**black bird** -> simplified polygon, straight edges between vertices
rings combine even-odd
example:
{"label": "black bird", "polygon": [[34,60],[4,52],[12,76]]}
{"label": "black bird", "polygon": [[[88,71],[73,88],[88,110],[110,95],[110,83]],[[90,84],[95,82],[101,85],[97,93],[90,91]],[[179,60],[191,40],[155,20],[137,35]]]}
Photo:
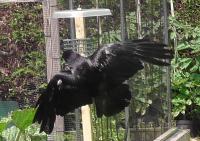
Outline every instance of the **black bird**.
{"label": "black bird", "polygon": [[50,81],[47,86],[46,90],[39,98],[36,105],[37,109],[33,122],[37,122],[41,125],[40,132],[44,131],[49,134],[53,129],[56,116],[57,115],[63,116],[67,113],[81,106],[94,103],[96,108],[96,113],[98,117],[105,116],[111,116],[118,113],[124,109],[125,107],[129,105],[131,98],[131,93],[128,85],[125,80],[127,80],[140,70],[143,69],[143,61],[157,65],[161,66],[165,66],[170,65],[168,59],[173,59],[173,52],[169,49],[163,44],[141,39],[141,40],[126,41],[122,43],[104,45],[103,47],[99,48],[90,56],[84,57],[77,53],[71,50],[67,50],[63,52],[63,57],[69,67],[69,70],[65,72],[61,72],[55,75]]}

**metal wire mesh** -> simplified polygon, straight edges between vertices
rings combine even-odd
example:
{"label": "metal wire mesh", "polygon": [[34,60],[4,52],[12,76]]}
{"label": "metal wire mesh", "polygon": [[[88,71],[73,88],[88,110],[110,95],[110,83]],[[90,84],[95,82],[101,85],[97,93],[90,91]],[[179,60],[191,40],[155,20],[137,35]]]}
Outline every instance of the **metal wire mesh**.
{"label": "metal wire mesh", "polygon": [[[97,118],[96,114],[95,107],[91,106],[90,105],[92,113],[92,118],[93,124],[92,122],[93,135],[93,139],[96,140],[110,141],[114,137],[119,139],[116,140],[121,140],[124,136],[124,121],[125,117],[124,116],[124,112],[123,112],[117,117],[118,116],[108,118],[104,117],[100,118]],[[80,109],[76,109],[75,112],[67,114],[65,117],[65,133],[71,140],[82,141],[83,139],[81,119],[81,114]],[[88,39],[82,39],[80,40],[76,39],[70,40],[72,39],[63,39],[61,43],[61,45],[63,50],[71,49],[77,52],[83,51],[84,49],[84,55],[88,56],[92,54],[96,49],[99,45],[97,41],[96,40],[87,38]],[[62,68],[64,69],[64,63]]]}
{"label": "metal wire mesh", "polygon": [[[131,92],[132,90],[133,98],[131,105],[129,107],[127,115],[123,112],[111,118],[98,118],[94,115],[92,115],[93,123],[93,132],[94,140],[103,141],[118,140],[145,141],[151,141],[161,134],[169,127],[170,117],[169,105],[170,101],[167,91],[169,84],[167,81],[168,77],[167,73],[169,73],[167,69],[153,66],[154,65],[145,64],[145,69],[129,80]],[[166,23],[163,19],[167,13],[163,9],[163,1],[152,0],[150,1],[141,1],[140,5],[137,5],[135,1],[128,1],[124,3],[124,7],[117,1],[116,4],[105,1],[102,2],[97,6],[111,9],[113,16],[103,18],[96,23],[96,19],[87,19],[86,22],[87,37],[96,37],[97,41],[88,38],[86,39],[78,40],[64,39],[62,44],[64,49],[72,49],[78,52],[83,52],[86,56],[91,54],[100,44],[115,42],[126,38],[132,39],[140,37],[146,38],[162,42],[167,40],[165,34],[164,30]],[[138,22],[137,11],[138,6],[140,6],[141,23]],[[124,8],[124,14],[119,14],[120,8]],[[81,7],[88,7],[87,3]],[[125,18],[125,23],[120,21]],[[92,109],[95,114],[95,108],[92,108]],[[122,28],[124,33],[122,33]]]}
{"label": "metal wire mesh", "polygon": [[79,53],[84,53],[85,56],[87,56],[93,53],[94,51],[97,47],[97,42],[96,42],[92,39],[87,38],[85,39],[63,39],[61,43],[61,48],[64,50],[71,49]]}
{"label": "metal wire mesh", "polygon": [[[144,69],[141,71],[130,80],[130,86],[133,96],[133,100],[130,106],[129,117],[129,123],[130,137],[131,141],[150,141],[154,139],[168,129],[169,121],[170,112],[169,107],[170,100],[169,102],[167,90],[169,84],[167,82],[167,69],[165,68],[155,66],[147,64],[145,64]],[[135,19],[131,18],[127,19],[129,26],[127,26],[128,30],[127,31],[137,30],[137,36],[140,37],[147,38],[161,42],[165,41],[164,30],[166,22],[163,20],[165,15],[163,9],[163,1],[155,1],[142,1],[138,6],[136,2],[135,5],[138,7],[135,7],[136,11],[131,14],[135,15]],[[132,35],[132,32],[128,32],[129,35]],[[139,6],[139,11],[137,10]]]}

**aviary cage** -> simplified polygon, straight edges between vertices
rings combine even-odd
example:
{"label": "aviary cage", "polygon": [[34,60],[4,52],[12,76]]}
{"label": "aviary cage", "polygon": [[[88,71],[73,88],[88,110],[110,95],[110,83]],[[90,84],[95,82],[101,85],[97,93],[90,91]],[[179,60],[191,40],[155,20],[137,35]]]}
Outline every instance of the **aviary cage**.
{"label": "aviary cage", "polygon": [[[171,107],[170,102],[170,69],[165,67],[163,68],[147,64],[145,64],[145,69],[134,77],[129,81],[132,93],[133,93],[133,99],[131,105],[121,113],[113,117],[99,119],[94,115],[95,111],[92,109],[92,116],[93,140],[99,140],[106,141],[114,140],[119,141],[123,140],[132,141],[150,141],[154,139],[171,127],[171,118],[170,111]],[[68,8],[77,8],[81,6],[81,8],[99,7],[108,8],[112,11],[112,16],[108,16],[101,18],[90,18],[85,20],[86,24],[86,39],[75,39],[74,27],[74,23],[73,19],[67,21],[67,27],[71,33],[66,36],[63,37],[61,45],[63,49],[73,49],[79,52],[79,48],[84,46],[85,48],[84,54],[87,55],[91,54],[94,50],[102,44],[126,40],[127,39],[145,38],[162,42],[168,45],[168,25],[167,21],[168,15],[168,10],[167,1],[163,0],[154,0],[146,1],[138,0],[132,1],[128,0],[125,2],[122,0],[118,1],[114,0],[109,1],[105,0],[101,1],[75,1],[69,0]],[[77,110],[74,118],[75,122],[73,126],[77,128],[73,128],[77,136],[76,140],[82,140],[82,136],[81,119],[77,115],[81,116],[80,110]],[[67,119],[68,115],[64,118]]]}
{"label": "aviary cage", "polygon": [[[79,7],[84,8],[108,8],[112,11],[112,16],[107,16],[100,18],[96,17],[90,18],[85,20],[86,24],[86,38],[80,39],[75,39],[74,24],[74,20],[72,19],[60,21],[61,40],[59,40],[57,33],[54,37],[54,32],[58,30],[56,26],[56,21],[48,18],[51,17],[51,12],[56,9],[56,0],[50,2],[50,1],[44,1],[47,7],[43,9],[44,13],[48,13],[44,19],[45,26],[46,46],[52,46],[51,49],[47,48],[47,53],[52,49],[52,55],[49,61],[51,67],[46,70],[49,78],[60,69],[60,65],[51,66],[53,61],[57,63],[60,58],[59,50],[56,44],[61,41],[61,50],[66,49],[73,49],[80,52],[80,48],[84,48],[84,54],[87,55],[91,54],[94,50],[96,48],[103,44],[112,42],[123,41],[127,39],[146,38],[159,41],[168,44],[168,26],[167,22],[168,10],[167,0],[150,0],[146,1],[142,0],[134,0],[136,1],[128,0],[88,0],[83,1],[74,0],[64,1],[65,9],[75,9]],[[106,118],[105,117],[100,119],[95,116],[95,111],[92,107],[92,133],[94,141],[119,141],[123,140],[130,141],[150,141],[154,139],[171,126],[170,103],[170,68],[161,68],[146,64],[145,65],[145,69],[129,81],[133,95],[133,99],[131,105],[122,112],[114,117]],[[65,138],[72,141],[82,141],[83,139],[82,123],[81,122],[80,109],[76,109],[74,113],[70,113],[65,116]],[[64,64],[61,63],[61,69],[64,69]],[[50,12],[48,7],[52,7],[51,11]],[[51,33],[48,32],[51,27]],[[52,25],[48,25],[49,21]],[[62,132],[61,130],[57,131],[55,132]]]}

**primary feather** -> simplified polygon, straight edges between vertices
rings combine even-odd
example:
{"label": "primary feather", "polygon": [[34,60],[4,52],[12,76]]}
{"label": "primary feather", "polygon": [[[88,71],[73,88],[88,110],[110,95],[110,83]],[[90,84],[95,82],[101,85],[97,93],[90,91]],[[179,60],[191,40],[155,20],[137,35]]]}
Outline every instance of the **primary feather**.
{"label": "primary feather", "polygon": [[158,43],[145,40],[135,40],[131,41],[127,41],[122,43],[114,44],[107,44],[102,47],[97,49],[91,56],[84,57],[77,53],[71,50],[64,51],[63,56],[64,59],[69,66],[69,70],[66,72],[61,72],[53,77],[48,84],[46,91],[39,98],[37,104],[37,110],[33,122],[37,122],[41,124],[40,132],[44,131],[47,133],[51,133],[53,129],[56,115],[60,115],[63,116],[67,113],[74,110],[74,109],[87,104],[91,104],[94,102],[96,109],[97,116],[100,117],[104,115],[107,116],[111,116],[122,111],[125,107],[129,105],[131,98],[131,93],[129,90],[129,86],[125,82],[136,73],[143,68],[143,61],[157,65],[164,66],[169,65],[168,60],[173,57],[171,50],[165,47],[166,45]]}

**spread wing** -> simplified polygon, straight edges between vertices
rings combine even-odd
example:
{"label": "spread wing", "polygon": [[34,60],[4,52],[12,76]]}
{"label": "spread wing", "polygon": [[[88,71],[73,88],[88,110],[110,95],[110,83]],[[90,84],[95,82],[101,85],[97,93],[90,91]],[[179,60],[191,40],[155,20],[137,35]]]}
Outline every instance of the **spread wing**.
{"label": "spread wing", "polygon": [[[80,89],[77,83],[77,81],[72,75],[64,74],[57,74],[52,78],[48,84],[46,91],[39,97],[37,104],[37,108],[35,116],[33,122],[37,122],[41,125],[40,132],[44,131],[44,132],[48,133],[48,134],[52,132],[54,126],[55,118],[56,120],[56,115],[60,115],[63,116],[67,113],[72,111],[77,108],[84,105],[93,103],[91,98],[88,94],[87,89]],[[58,86],[59,81],[62,81],[62,85]]]}
{"label": "spread wing", "polygon": [[133,41],[128,41],[122,44],[109,44],[104,46],[96,51],[93,55],[89,57],[92,63],[94,68],[98,69],[101,73],[102,77],[99,83],[99,93],[94,99],[95,104],[96,108],[97,117],[101,117],[102,115],[109,116],[113,115],[123,110],[127,106],[129,105],[131,98],[131,93],[127,84],[123,83],[140,70],[144,68],[143,67],[142,60],[157,65],[165,66],[170,64],[166,60],[172,58],[172,50],[166,49],[164,44],[161,44],[144,40],[135,40]]}
{"label": "spread wing", "polygon": [[[67,73],[56,74],[50,81],[45,92],[39,98],[37,104],[37,110],[33,122],[37,122],[41,124],[40,132],[44,131],[47,133],[51,133],[53,129],[56,115],[63,115],[81,106],[92,103],[92,98],[94,98],[95,103],[97,111],[97,116],[110,116],[119,112],[130,103],[131,95],[128,85],[123,82],[128,79],[135,74],[135,73],[143,68],[142,61],[144,61],[158,65],[164,66],[170,64],[165,61],[172,58],[172,52],[168,49],[164,48],[165,45],[147,41],[143,40],[135,40],[133,41],[129,41],[119,44],[112,44],[106,45],[99,49],[94,52],[94,54],[86,58],[74,52],[69,50],[63,53],[63,57],[70,67],[70,71]],[[61,80],[62,84],[59,84]]]}
{"label": "spread wing", "polygon": [[106,79],[112,83],[115,82],[116,84],[120,84],[126,80],[140,70],[144,68],[143,67],[142,61],[143,61],[157,65],[164,66],[169,65],[169,63],[167,63],[167,59],[171,59],[173,57],[172,52],[170,49],[165,48],[166,45],[154,42],[152,42],[145,40],[135,40],[131,41],[127,41],[123,43],[119,44],[110,44],[106,45],[101,48],[100,48],[92,55],[89,58],[93,64],[93,66],[103,73],[104,73]]}

